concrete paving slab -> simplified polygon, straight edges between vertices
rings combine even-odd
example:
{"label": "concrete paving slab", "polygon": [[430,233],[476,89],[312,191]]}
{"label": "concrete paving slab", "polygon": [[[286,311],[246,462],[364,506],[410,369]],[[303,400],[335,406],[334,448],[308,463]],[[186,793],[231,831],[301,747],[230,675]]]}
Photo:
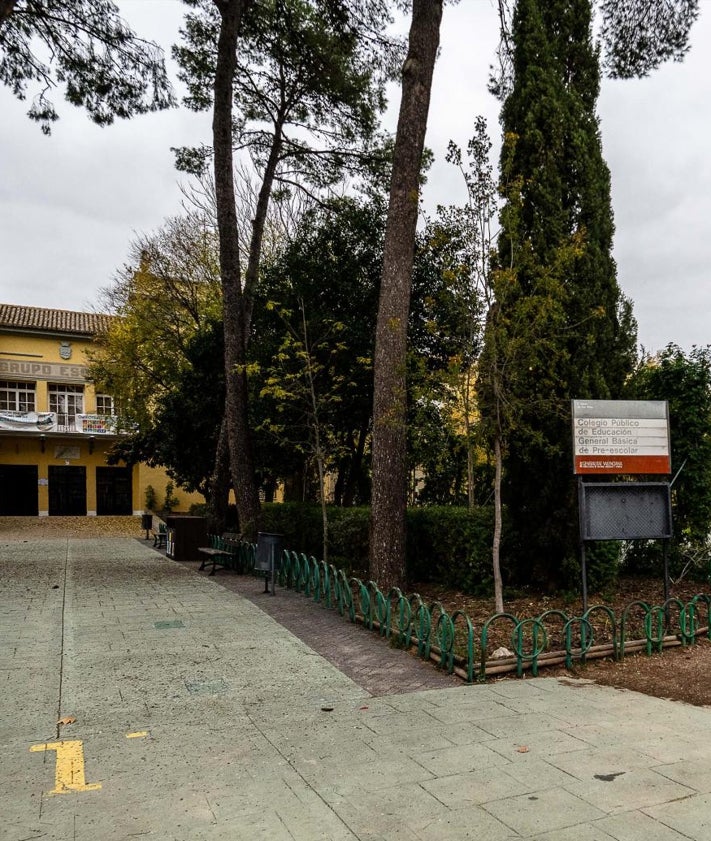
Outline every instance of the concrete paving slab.
{"label": "concrete paving slab", "polygon": [[[538,677],[468,687],[296,593],[258,599],[256,580],[228,574],[208,578],[192,565],[174,563],[138,540],[60,540],[13,542],[0,539],[0,796],[3,807],[2,837],[14,841],[40,837],[62,841],[123,841],[141,836],[159,841],[290,839],[337,841],[372,841],[530,838],[540,841],[675,841],[709,837],[711,775],[705,768],[711,712],[572,680]],[[62,715],[76,716],[74,724],[57,725]]]}
{"label": "concrete paving slab", "polygon": [[495,774],[490,768],[482,768],[464,773],[454,774],[450,776],[439,776],[434,780],[422,782],[422,787],[448,808],[456,809],[475,804],[480,805],[494,800],[498,800],[535,791],[538,787],[531,777],[527,780],[517,779],[511,775],[509,765],[497,766]]}
{"label": "concrete paving slab", "polygon": [[680,801],[667,803],[644,809],[645,814],[663,826],[681,833],[684,837],[698,841],[711,837],[711,794],[699,794]]}
{"label": "concrete paving slab", "polygon": [[593,806],[584,800],[560,788],[542,790],[534,794],[524,794],[495,801],[484,804],[484,808],[491,814],[523,837],[539,835],[546,832],[567,828],[571,830],[571,838],[575,837],[573,828],[605,816],[605,812]]}
{"label": "concrete paving slab", "polygon": [[672,781],[650,769],[635,770],[594,776],[586,781],[566,785],[568,791],[610,814],[621,812],[627,812],[688,797],[696,792],[691,789]]}
{"label": "concrete paving slab", "polygon": [[599,825],[582,824],[576,826],[572,833],[569,827],[561,830],[556,830],[535,836],[532,841],[611,841],[612,837],[602,830]]}
{"label": "concrete paving slab", "polygon": [[706,758],[685,760],[669,764],[656,766],[655,771],[676,782],[693,789],[697,792],[706,794],[711,793],[711,770],[707,753]]}
{"label": "concrete paving slab", "polygon": [[616,841],[669,841],[688,841],[689,837],[639,811],[634,811],[620,814],[600,820],[596,825]]}

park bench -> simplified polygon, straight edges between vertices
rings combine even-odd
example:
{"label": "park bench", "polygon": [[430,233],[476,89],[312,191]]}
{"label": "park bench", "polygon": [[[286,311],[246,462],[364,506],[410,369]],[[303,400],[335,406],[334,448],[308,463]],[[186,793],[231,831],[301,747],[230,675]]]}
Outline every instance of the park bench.
{"label": "park bench", "polygon": [[210,546],[198,547],[198,551],[205,556],[199,568],[200,571],[204,570],[208,564],[212,563],[212,568],[209,575],[214,576],[217,567],[229,568],[234,565],[239,548],[240,535],[228,533],[222,536],[214,535],[208,535]]}
{"label": "park bench", "polygon": [[153,536],[153,544],[155,548],[165,548],[167,539],[167,528],[165,523],[159,523],[157,530],[152,530]]}

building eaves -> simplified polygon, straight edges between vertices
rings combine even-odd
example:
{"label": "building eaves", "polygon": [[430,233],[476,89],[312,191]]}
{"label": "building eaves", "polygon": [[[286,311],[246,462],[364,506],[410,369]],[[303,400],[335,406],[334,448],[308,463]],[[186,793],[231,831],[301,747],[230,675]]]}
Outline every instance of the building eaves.
{"label": "building eaves", "polygon": [[81,312],[4,304],[0,304],[0,329],[15,332],[39,332],[63,335],[86,336],[90,337],[106,332],[114,317],[106,314]]}

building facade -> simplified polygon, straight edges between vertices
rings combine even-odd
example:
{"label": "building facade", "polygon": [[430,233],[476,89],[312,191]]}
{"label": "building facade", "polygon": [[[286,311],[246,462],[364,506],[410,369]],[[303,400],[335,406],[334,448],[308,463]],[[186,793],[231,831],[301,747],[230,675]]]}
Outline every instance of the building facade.
{"label": "building facade", "polygon": [[[167,481],[165,474],[142,465],[112,466],[107,465],[107,451],[122,433],[117,424],[116,407],[112,396],[97,391],[88,378],[88,352],[97,335],[106,330],[112,317],[107,315],[0,304],[0,516],[127,515],[143,513],[147,485],[153,483],[160,499],[161,485]],[[189,504],[188,495],[178,493],[181,506]]]}

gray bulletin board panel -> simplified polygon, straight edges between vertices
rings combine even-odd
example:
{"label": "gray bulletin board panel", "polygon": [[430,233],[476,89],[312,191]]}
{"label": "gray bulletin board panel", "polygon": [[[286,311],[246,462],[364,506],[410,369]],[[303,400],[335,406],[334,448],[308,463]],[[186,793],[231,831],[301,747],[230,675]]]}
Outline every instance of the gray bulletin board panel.
{"label": "gray bulletin board panel", "polygon": [[579,489],[581,540],[667,539],[672,536],[670,488],[669,483],[644,483],[628,482],[606,483],[588,483],[580,482]]}

